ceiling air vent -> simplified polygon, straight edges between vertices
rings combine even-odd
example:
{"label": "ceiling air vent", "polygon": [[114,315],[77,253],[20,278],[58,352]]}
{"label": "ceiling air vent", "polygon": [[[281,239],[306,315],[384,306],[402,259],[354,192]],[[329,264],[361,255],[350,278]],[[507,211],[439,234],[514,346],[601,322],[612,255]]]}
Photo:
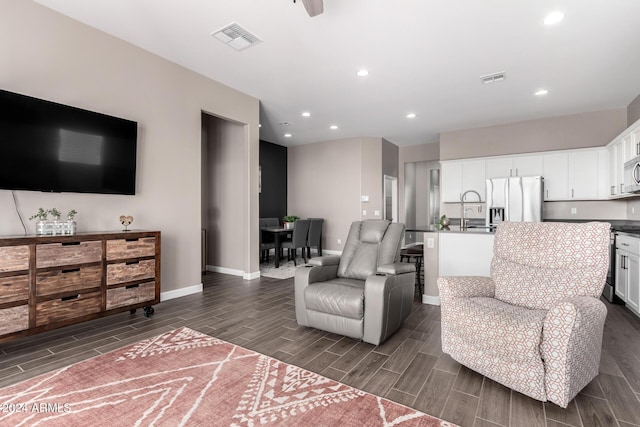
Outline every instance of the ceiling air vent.
{"label": "ceiling air vent", "polygon": [[252,34],[235,22],[209,34],[231,47],[239,51],[243,50],[247,48],[262,42],[258,37]]}
{"label": "ceiling air vent", "polygon": [[487,84],[498,82],[505,80],[506,76],[504,71],[500,72],[499,72],[486,75],[480,77],[482,83],[486,85]]}

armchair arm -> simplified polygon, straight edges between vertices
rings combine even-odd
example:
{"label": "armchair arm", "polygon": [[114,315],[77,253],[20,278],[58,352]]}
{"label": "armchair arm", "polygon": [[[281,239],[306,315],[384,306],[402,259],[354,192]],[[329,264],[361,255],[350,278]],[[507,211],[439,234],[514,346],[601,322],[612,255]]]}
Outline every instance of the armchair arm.
{"label": "armchair arm", "polygon": [[[340,257],[321,257],[312,259],[312,261],[319,260],[319,265],[308,264],[297,268],[295,272],[294,288],[296,319],[298,324],[304,326],[309,326],[305,301],[304,296],[305,289],[312,283],[325,281],[333,279],[337,277],[337,273]],[[337,258],[337,262],[331,259],[327,260],[327,265],[323,264],[322,258]]]}
{"label": "armchair arm", "polygon": [[449,299],[462,297],[466,298],[471,297],[494,297],[495,293],[495,285],[492,278],[483,276],[450,276],[446,277],[439,277],[437,281],[440,297],[443,302]]}
{"label": "armchair arm", "polygon": [[416,273],[416,268],[414,264],[404,263],[396,263],[392,264],[388,264],[382,265],[377,267],[377,273],[382,274],[396,275],[408,273]]}
{"label": "armchair arm", "polygon": [[596,298],[583,296],[566,299],[556,303],[549,309],[544,322],[541,349],[545,367],[545,384],[547,399],[564,408],[575,396],[585,386],[599,373],[599,369],[604,323],[607,312],[606,306]]}
{"label": "armchair arm", "polygon": [[321,266],[338,265],[340,261],[340,257],[338,256],[332,255],[334,256],[326,256],[311,258],[308,262],[308,264],[316,266]]}
{"label": "armchair arm", "polygon": [[[411,312],[413,300],[415,279],[415,267],[413,270],[405,273],[397,274],[390,274],[380,273],[368,276],[365,282],[364,295],[365,303],[363,341],[376,345],[381,343],[398,329]],[[390,264],[386,266],[393,270]],[[398,267],[397,271],[405,267]]]}

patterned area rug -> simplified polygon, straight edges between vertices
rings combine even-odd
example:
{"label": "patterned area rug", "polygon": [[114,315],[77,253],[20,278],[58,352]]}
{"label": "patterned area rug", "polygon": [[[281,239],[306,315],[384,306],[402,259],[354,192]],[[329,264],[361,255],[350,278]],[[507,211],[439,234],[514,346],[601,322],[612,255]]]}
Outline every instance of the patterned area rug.
{"label": "patterned area rug", "polygon": [[252,351],[186,328],[182,328],[165,334],[0,390],[0,401],[4,407],[0,415],[0,425],[77,426],[110,425],[150,426],[375,426],[447,426],[451,424],[407,407],[367,393]]}
{"label": "patterned area rug", "polygon": [[[295,269],[297,268],[292,261],[287,261],[285,256],[284,260],[281,260],[279,268],[274,267],[273,257],[270,258],[271,262],[267,263],[260,263],[260,272],[261,276],[279,279],[284,279],[291,278],[295,276]],[[299,266],[304,264],[304,260],[302,259],[297,260]]]}

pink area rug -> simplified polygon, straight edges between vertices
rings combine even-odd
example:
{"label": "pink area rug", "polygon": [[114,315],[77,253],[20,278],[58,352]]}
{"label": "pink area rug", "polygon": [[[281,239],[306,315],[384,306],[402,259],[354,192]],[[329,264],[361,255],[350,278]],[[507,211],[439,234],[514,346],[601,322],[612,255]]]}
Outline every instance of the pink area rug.
{"label": "pink area rug", "polygon": [[182,328],[23,382],[0,390],[0,425],[24,426],[249,426],[451,426],[451,424],[407,407],[353,388],[275,359],[186,328]]}

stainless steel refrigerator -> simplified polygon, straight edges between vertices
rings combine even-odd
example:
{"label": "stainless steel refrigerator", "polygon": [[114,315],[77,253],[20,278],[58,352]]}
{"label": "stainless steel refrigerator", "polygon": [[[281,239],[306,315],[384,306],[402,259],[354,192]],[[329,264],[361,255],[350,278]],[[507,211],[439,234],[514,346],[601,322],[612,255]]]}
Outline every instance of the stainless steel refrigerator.
{"label": "stainless steel refrigerator", "polygon": [[503,221],[522,222],[537,222],[542,221],[543,197],[543,177],[539,176],[533,176],[529,177],[515,177],[486,179],[486,199],[487,203],[486,216],[486,226],[494,226]]}

